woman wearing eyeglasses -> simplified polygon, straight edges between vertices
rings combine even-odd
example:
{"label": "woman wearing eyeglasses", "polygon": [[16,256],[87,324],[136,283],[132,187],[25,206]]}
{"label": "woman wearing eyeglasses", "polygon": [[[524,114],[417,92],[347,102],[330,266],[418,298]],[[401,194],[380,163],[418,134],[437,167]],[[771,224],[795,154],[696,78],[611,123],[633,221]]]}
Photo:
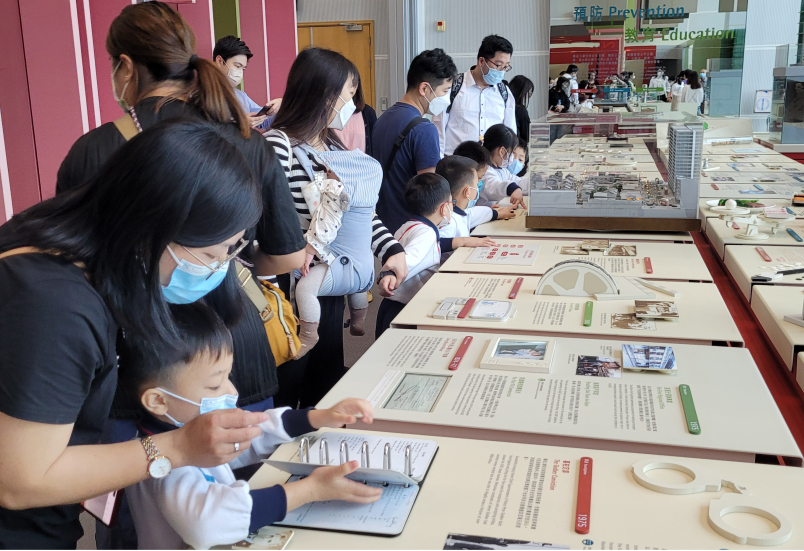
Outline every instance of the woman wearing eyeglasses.
{"label": "woman wearing eyeglasses", "polygon": [[[121,121],[127,124],[133,135],[149,129],[161,121],[176,118],[211,121],[235,146],[240,160],[256,175],[261,194],[263,214],[255,228],[249,227],[245,238],[259,241],[259,251],[249,255],[259,275],[276,275],[300,268],[303,263],[305,242],[294,213],[293,202],[284,173],[273,152],[259,133],[250,129],[248,118],[240,108],[228,79],[213,62],[197,57],[194,52],[195,38],[192,29],[176,10],[160,2],[145,2],[126,7],[112,23],[107,38],[106,47],[111,59],[113,92],[125,115],[116,124],[108,123],[87,133],[76,142],[63,162],[58,174],[57,194],[77,187],[93,177],[104,163],[127,141],[119,125]],[[240,392],[238,406],[263,411],[273,406],[272,398],[278,390],[276,366],[263,323],[256,308],[251,307],[231,330],[234,343],[234,361],[232,380]],[[140,410],[139,404],[128,403],[122,392],[116,400],[113,410],[115,418],[131,418]],[[171,249],[178,258],[200,265],[211,264],[215,259],[205,257],[195,258],[179,247]],[[177,160],[187,153],[182,147],[172,151]],[[227,305],[212,303],[213,308],[219,311]],[[119,432],[113,436],[121,440],[129,436]],[[168,254],[166,262],[180,262]],[[220,193],[228,193],[222,183]]]}
{"label": "woman wearing eyeglasses", "polygon": [[229,410],[210,412],[173,431],[143,439],[100,445],[118,381],[116,345],[119,329],[128,338],[174,346],[179,334],[168,307],[202,299],[219,304],[218,312],[227,324],[235,324],[249,306],[242,297],[231,257],[246,231],[261,217],[260,190],[242,156],[229,139],[206,122],[174,122],[159,124],[118,149],[89,183],[31,207],[0,227],[0,476],[0,549],[73,549],[82,534],[79,502],[144,480],[166,476],[171,469],[184,466],[213,467],[233,460],[262,430],[256,425],[267,420],[266,413]]}

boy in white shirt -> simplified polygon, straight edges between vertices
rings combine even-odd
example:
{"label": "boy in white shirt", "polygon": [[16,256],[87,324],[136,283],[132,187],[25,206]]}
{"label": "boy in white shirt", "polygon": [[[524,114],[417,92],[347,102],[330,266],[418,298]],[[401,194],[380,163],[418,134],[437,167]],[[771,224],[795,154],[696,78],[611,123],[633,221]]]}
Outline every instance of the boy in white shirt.
{"label": "boy in white shirt", "polygon": [[[245,450],[230,463],[210,468],[189,466],[172,469],[165,477],[148,479],[127,488],[126,495],[135,525],[140,549],[206,549],[212,546],[237,543],[261,527],[283,519],[286,512],[311,501],[336,500],[370,503],[380,498],[381,490],[346,479],[357,467],[356,461],[333,467],[321,467],[302,480],[252,491],[246,481],[236,480],[231,469],[257,463],[282,443],[322,427],[339,427],[356,422],[356,414],[361,414],[363,422],[372,423],[373,409],[365,400],[347,399],[327,410],[294,410],[283,408],[268,410],[269,420],[261,424],[263,435],[242,445]],[[174,430],[198,416],[216,410],[236,407],[237,392],[229,379],[233,361],[231,335],[218,316],[201,302],[170,307],[184,345],[181,349],[157,349],[160,345],[128,346],[121,349],[121,388],[136,393],[144,411],[137,428],[144,444],[151,435]]]}
{"label": "boy in white shirt", "polygon": [[[452,250],[457,246],[488,246],[486,245],[465,245],[465,240],[470,238],[471,230],[479,225],[499,218],[506,219],[513,217],[515,208],[510,206],[493,208],[486,206],[475,206],[480,194],[478,187],[477,163],[470,159],[456,155],[443,158],[436,166],[436,173],[445,178],[449,182],[453,203],[453,212],[448,225],[440,230],[442,253],[441,261],[442,263],[452,254]],[[491,241],[491,245],[496,244]]]}
{"label": "boy in white shirt", "polygon": [[[398,229],[394,237],[404,247],[408,271],[407,277],[390,296],[383,299],[378,311],[375,332],[375,339],[379,338],[405,306],[438,269],[442,251],[440,230],[449,224],[452,213],[452,200],[449,183],[440,175],[432,173],[423,173],[414,177],[406,184],[405,201],[412,218]],[[450,250],[457,246],[484,246],[493,242],[486,238],[461,238],[444,240]],[[380,272],[377,282],[381,282],[386,278],[392,278],[390,288],[396,285],[394,272]]]}

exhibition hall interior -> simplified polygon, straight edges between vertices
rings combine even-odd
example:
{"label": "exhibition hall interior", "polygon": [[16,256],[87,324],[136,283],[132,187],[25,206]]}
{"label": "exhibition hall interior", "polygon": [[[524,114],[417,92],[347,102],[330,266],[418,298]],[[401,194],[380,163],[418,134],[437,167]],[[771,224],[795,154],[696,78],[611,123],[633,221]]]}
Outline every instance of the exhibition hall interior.
{"label": "exhibition hall interior", "polygon": [[803,0],[4,0],[0,6],[0,435],[0,549],[804,549],[804,30]]}

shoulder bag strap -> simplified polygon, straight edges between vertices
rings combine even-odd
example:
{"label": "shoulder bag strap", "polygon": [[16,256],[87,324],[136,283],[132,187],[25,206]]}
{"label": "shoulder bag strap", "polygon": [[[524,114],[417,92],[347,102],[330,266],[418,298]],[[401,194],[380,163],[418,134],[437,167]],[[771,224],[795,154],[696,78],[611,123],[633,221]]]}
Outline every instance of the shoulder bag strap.
{"label": "shoulder bag strap", "polygon": [[407,136],[416,125],[427,122],[427,119],[423,117],[414,117],[396,138],[393,145],[391,152],[383,168],[384,175],[387,177],[388,173],[397,154]]}
{"label": "shoulder bag strap", "polygon": [[502,82],[498,84],[498,90],[501,95],[505,105],[506,103],[507,105],[508,95],[509,97],[508,87]]}
{"label": "shoulder bag strap", "polygon": [[117,129],[124,138],[127,141],[136,136],[139,132],[133,119],[129,113],[126,113],[117,119],[113,123]]}
{"label": "shoulder bag strap", "polygon": [[450,105],[446,108],[446,113],[450,113],[452,105],[460,90],[462,86],[464,78],[464,73],[460,73],[462,74],[457,75],[455,80],[451,88],[450,95]]}
{"label": "shoulder bag strap", "polygon": [[5,252],[0,254],[0,259],[2,259],[13,256],[23,254],[38,253],[43,252],[39,249],[34,247],[19,247]]}
{"label": "shoulder bag strap", "polygon": [[237,267],[238,278],[241,286],[249,299],[257,308],[263,322],[270,320],[273,316],[273,311],[268,301],[265,297],[259,285],[255,282],[249,269],[240,263]]}

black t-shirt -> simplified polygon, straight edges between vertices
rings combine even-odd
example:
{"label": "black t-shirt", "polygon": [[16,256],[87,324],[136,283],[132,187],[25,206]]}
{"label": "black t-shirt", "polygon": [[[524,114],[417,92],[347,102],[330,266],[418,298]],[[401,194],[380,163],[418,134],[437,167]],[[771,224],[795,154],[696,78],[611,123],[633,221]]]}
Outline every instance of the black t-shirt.
{"label": "black t-shirt", "polygon": [[528,143],[529,143],[529,129],[531,121],[527,108],[518,104],[515,107],[515,115],[518,137]]}
{"label": "black t-shirt", "polygon": [[[270,255],[286,255],[304,249],[306,242],[301,231],[285,174],[275,155],[274,150],[258,132],[253,130],[248,140],[243,138],[238,127],[232,123],[215,125],[242,153],[261,186],[263,202],[263,215],[256,228],[246,236],[256,238],[262,251]],[[277,392],[278,386],[275,363],[264,327],[256,308],[248,307],[246,314],[239,324],[231,328],[234,344],[234,360],[232,380],[239,393],[239,406],[246,406],[269,398]],[[107,123],[82,136],[73,146],[59,169],[57,180],[57,194],[86,182],[96,174],[102,165],[126,141],[113,123]],[[162,121],[179,118],[201,119],[202,115],[191,106],[181,101],[169,101],[157,109],[160,98],[154,97],[145,99],[135,106],[135,112],[144,131]],[[139,404],[126,400],[125,393],[118,393],[113,410],[114,417],[128,417],[139,411]]]}
{"label": "black t-shirt", "polygon": [[[15,418],[40,423],[61,425],[74,424],[69,445],[95,444],[100,441],[103,425],[108,417],[117,381],[115,341],[117,326],[103,300],[88,282],[79,268],[52,255],[24,254],[0,260],[0,412]],[[78,520],[78,505],[70,505],[18,511],[0,510],[0,548],[74,548],[83,531]],[[0,234],[9,228],[0,226]]]}

